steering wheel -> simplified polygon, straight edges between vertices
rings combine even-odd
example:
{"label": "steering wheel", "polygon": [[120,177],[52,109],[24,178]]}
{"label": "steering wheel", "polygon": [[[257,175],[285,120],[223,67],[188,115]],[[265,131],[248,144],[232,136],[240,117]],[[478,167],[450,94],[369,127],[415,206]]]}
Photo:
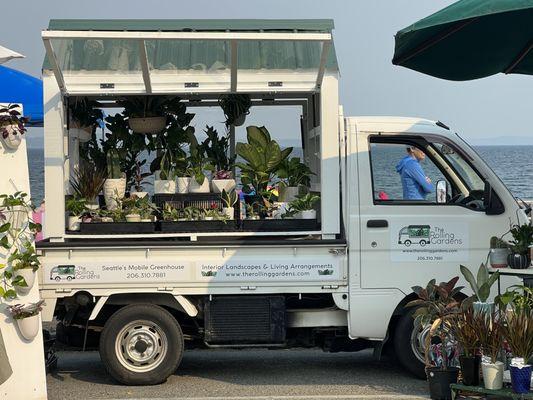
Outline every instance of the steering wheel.
{"label": "steering wheel", "polygon": [[473,210],[480,210],[483,208],[484,202],[483,204],[482,193],[477,193],[480,191],[471,191],[467,196],[461,193],[457,194],[450,199],[449,203],[461,205]]}

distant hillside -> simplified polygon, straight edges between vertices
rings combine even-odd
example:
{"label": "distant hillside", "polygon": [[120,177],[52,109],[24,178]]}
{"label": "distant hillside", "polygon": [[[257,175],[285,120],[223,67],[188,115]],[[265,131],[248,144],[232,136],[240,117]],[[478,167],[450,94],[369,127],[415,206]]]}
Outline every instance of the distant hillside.
{"label": "distant hillside", "polygon": [[505,136],[486,138],[465,138],[469,144],[477,146],[526,146],[533,145],[533,135],[529,136]]}

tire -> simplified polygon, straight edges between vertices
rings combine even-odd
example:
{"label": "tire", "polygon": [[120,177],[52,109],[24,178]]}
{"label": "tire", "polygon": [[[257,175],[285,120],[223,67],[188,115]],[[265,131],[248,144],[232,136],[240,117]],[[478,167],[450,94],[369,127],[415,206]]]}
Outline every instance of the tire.
{"label": "tire", "polygon": [[61,277],[59,276],[57,276],[54,278],[56,282],[57,282],[61,281]]}
{"label": "tire", "polygon": [[423,247],[427,244],[425,240],[421,240],[419,243],[421,247]]}
{"label": "tire", "polygon": [[413,313],[415,312],[416,308],[414,307],[400,317],[394,335],[394,346],[396,357],[403,367],[419,379],[426,379],[425,366],[423,360],[421,361],[413,349],[412,340],[414,325]]}
{"label": "tire", "polygon": [[405,246],[408,247],[411,245],[411,241],[409,240],[405,240],[404,243]]}
{"label": "tire", "polygon": [[122,307],[108,319],[101,334],[99,349],[101,359],[110,375],[119,382],[126,385],[153,385],[165,382],[168,377],[175,372],[181,361],[184,350],[184,342],[182,330],[174,317],[167,311],[159,306],[147,304],[136,304]]}

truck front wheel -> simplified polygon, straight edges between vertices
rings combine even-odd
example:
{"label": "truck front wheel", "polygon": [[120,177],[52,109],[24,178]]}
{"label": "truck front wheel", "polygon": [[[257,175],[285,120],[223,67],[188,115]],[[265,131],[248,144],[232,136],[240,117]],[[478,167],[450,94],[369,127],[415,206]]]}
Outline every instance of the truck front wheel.
{"label": "truck front wheel", "polygon": [[426,338],[429,333],[429,326],[423,329],[415,328],[413,314],[417,308],[413,307],[407,312],[401,316],[396,327],[394,338],[394,343],[395,353],[402,366],[418,378],[422,379],[426,379],[424,356],[424,345]]}
{"label": "truck front wheel", "polygon": [[99,350],[102,361],[110,375],[121,383],[128,385],[152,385],[164,382],[177,368],[181,361],[184,349],[183,334],[177,321],[169,312],[159,306],[147,304],[136,304],[123,307],[109,318],[105,325],[100,338]]}

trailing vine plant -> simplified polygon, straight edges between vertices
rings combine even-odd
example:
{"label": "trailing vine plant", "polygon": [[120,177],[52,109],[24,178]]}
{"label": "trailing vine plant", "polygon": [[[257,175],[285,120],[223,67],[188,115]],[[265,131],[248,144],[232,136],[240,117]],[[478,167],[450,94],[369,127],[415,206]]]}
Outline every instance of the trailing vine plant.
{"label": "trailing vine plant", "polygon": [[41,225],[34,222],[31,215],[34,208],[24,192],[17,192],[12,195],[8,195],[4,194],[0,195],[0,247],[5,250],[2,258],[8,261],[6,264],[0,263],[0,298],[7,300],[14,300],[17,296],[15,287],[27,287],[28,285],[23,277],[14,273],[17,267],[17,263],[24,262],[31,263],[31,267],[35,271],[41,266],[33,243],[35,236],[41,229]]}

